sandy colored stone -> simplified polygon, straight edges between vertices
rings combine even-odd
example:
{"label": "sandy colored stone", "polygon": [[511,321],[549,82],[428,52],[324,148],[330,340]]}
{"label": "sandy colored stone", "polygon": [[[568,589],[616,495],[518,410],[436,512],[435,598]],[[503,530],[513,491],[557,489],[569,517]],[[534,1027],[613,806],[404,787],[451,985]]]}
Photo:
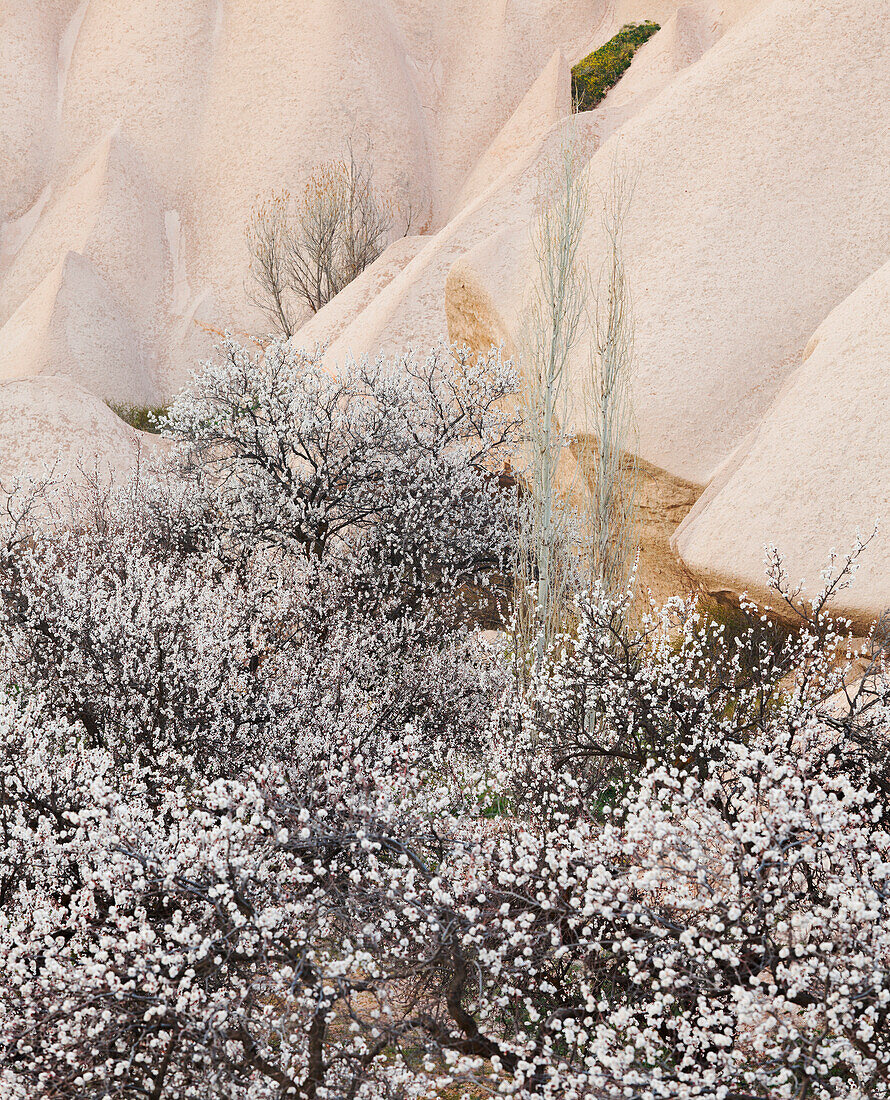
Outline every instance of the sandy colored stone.
{"label": "sandy colored stone", "polygon": [[[620,128],[592,155],[587,176],[592,205],[585,240],[585,255],[595,275],[606,253],[597,198],[607,186],[617,158],[636,185],[625,229],[627,268],[635,303],[637,368],[634,396],[642,457],[674,475],[703,486],[759,420],[796,364],[812,331],[829,312],[890,254],[890,190],[886,185],[886,165],[890,156],[890,68],[887,64],[888,26],[884,5],[862,5],[856,0],[776,0],[749,13]],[[492,259],[481,246],[473,255],[475,274],[508,331],[516,331],[522,320],[516,273],[529,271],[528,234],[519,229],[512,252],[496,233],[492,238]],[[588,358],[583,342],[576,355],[579,368]]]}
{"label": "sandy colored stone", "polygon": [[157,340],[162,330],[163,309],[170,288],[171,272],[162,209],[144,163],[120,132],[115,129],[81,159],[66,180],[58,185],[30,236],[23,243],[0,282],[0,323],[6,322],[44,278],[73,250],[89,259],[127,311],[141,338],[150,343]]}
{"label": "sandy colored stone", "polygon": [[297,346],[311,348],[334,341],[377,297],[381,292],[414,258],[428,243],[424,236],[410,235],[396,240],[388,246],[378,259],[349,284],[317,313],[309,318],[294,334],[293,341]]}
{"label": "sandy colored stone", "polygon": [[0,7],[0,231],[5,220],[19,217],[35,202],[52,175],[54,150],[57,128],[57,61],[58,41],[54,24],[43,7],[32,0],[4,0]]}
{"label": "sandy colored stone", "polygon": [[214,0],[89,0],[77,29],[67,73],[61,120],[60,164],[66,168],[118,126],[151,172],[152,182],[163,195],[169,207],[175,209],[188,189],[195,146],[200,136],[222,6]]}
{"label": "sandy colored stone", "polygon": [[570,67],[561,50],[557,50],[510,118],[476,163],[454,203],[454,212],[459,212],[484,193],[501,177],[510,173],[517,163],[526,161],[537,153],[541,137],[572,112]]}
{"label": "sandy colored stone", "polygon": [[[519,6],[496,0],[368,0],[305,0],[297,18],[289,0],[12,0],[0,10],[0,321],[4,323],[71,250],[89,258],[138,329],[161,386],[167,389],[186,377],[185,360],[203,329],[261,332],[265,324],[245,293],[249,258],[244,232],[254,203],[278,190],[298,191],[314,166],[343,154],[349,137],[372,158],[377,184],[416,231],[444,228],[447,217],[473,203],[499,176],[512,174],[538,141],[544,119],[552,124],[568,105],[567,63],[610,36],[627,18],[671,17],[679,0],[612,4],[611,0],[531,0]],[[459,251],[458,244],[448,251],[422,298],[442,298],[448,258]],[[434,309],[440,335],[446,333],[441,299]]]}
{"label": "sandy colored stone", "polygon": [[88,259],[72,252],[42,281],[0,331],[0,382],[47,375],[63,375],[73,379],[99,397],[121,404],[155,405],[160,401],[160,394],[143,356],[138,335],[112,292]]}
{"label": "sandy colored stone", "polygon": [[[147,337],[162,380],[183,377],[182,319],[191,316],[218,330],[262,331],[264,323],[245,292],[249,258],[244,232],[255,202],[283,189],[298,191],[314,166],[343,155],[349,138],[373,160],[376,181],[414,231],[438,229],[523,153],[525,138],[519,112],[512,134],[503,127],[524,101],[533,113],[553,105],[526,99],[535,84],[552,82],[559,52],[571,61],[608,37],[628,18],[669,17],[681,0],[561,0],[528,0],[520,6],[497,0],[368,0],[304,0],[297,16],[289,0],[9,0],[0,13],[0,316],[4,322],[70,250],[89,256]],[[83,245],[84,204],[108,201],[102,178],[78,181],[85,163],[113,132],[139,169],[127,171],[130,209],[118,230],[124,253],[106,262]],[[168,262],[174,269],[161,288],[146,286]],[[559,77],[559,111],[566,107],[567,84]]]}
{"label": "sandy colored stone", "polygon": [[805,581],[804,594],[814,595],[832,549],[843,555],[851,548],[857,530],[867,538],[877,524],[877,533],[863,556],[853,583],[835,602],[835,610],[851,616],[864,629],[890,605],[890,449],[887,445],[890,400],[890,262],[879,269],[829,315],[809,341],[803,363],[787,381],[756,428],[704,494],[675,535],[674,546],[684,561],[711,590],[746,591],[765,599],[763,559],[765,545],[776,545],[784,554],[791,581]]}
{"label": "sandy colored stone", "polygon": [[98,478],[101,483],[120,482],[129,476],[140,457],[140,435],[116,416],[102,401],[72,380],[58,377],[43,377],[19,381],[0,382],[0,497],[12,492],[15,483],[48,485],[49,497],[63,505],[67,497],[88,479]]}

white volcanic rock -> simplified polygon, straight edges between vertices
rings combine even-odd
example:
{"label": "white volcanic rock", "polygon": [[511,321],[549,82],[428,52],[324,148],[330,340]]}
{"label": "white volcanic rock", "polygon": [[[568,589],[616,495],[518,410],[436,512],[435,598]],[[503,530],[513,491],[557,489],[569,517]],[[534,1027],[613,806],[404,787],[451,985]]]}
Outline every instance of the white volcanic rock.
{"label": "white volcanic rock", "polygon": [[[51,181],[54,191],[66,190],[91,149],[117,127],[143,166],[146,193],[179,221],[187,304],[177,301],[181,290],[171,287],[170,312],[181,318],[198,302],[217,328],[254,329],[261,324],[244,291],[249,259],[243,233],[256,200],[283,189],[298,190],[314,166],[342,155],[351,136],[361,154],[366,142],[380,188],[393,199],[402,216],[412,212],[412,228],[440,227],[478,161],[560,48],[571,58],[610,36],[624,19],[675,11],[680,0],[635,0],[615,6],[610,0],[528,0],[520,6],[497,0],[450,0],[437,4],[407,0],[303,0],[297,17],[291,0],[37,0],[8,0],[6,77],[0,75],[0,132],[13,152],[0,166],[0,217],[9,221],[28,211]],[[69,250],[85,251],[53,220],[51,201],[40,216],[39,237],[65,237],[21,288],[19,270],[8,277],[0,295],[5,317]],[[17,245],[30,223],[11,227],[6,237]],[[163,236],[146,235],[143,244],[149,252],[165,244]],[[166,354],[168,334],[156,338],[158,353]],[[509,149],[503,146],[491,155],[505,163]],[[97,262],[104,277],[115,287],[114,277]]]}
{"label": "white volcanic rock", "polygon": [[[490,346],[501,347],[504,356],[519,362],[522,337],[519,325],[508,326],[505,319],[507,296],[511,289],[516,297],[509,312],[511,318],[519,315],[522,303],[519,299],[525,287],[524,280],[515,277],[512,266],[516,258],[517,235],[513,226],[509,225],[482,241],[462,255],[450,268],[447,274],[445,300],[448,340],[482,353]],[[487,275],[498,267],[505,272],[506,280],[499,288],[497,304],[489,291]]]}
{"label": "white volcanic rock", "polygon": [[[757,422],[797,361],[810,333],[829,310],[890,254],[890,192],[885,183],[890,149],[890,66],[886,65],[889,25],[882,5],[861,5],[855,0],[774,0],[734,26],[699,62],[682,72],[592,157],[587,181],[593,204],[585,241],[588,262],[596,273],[605,252],[597,195],[607,187],[616,156],[627,165],[636,187],[625,230],[628,273],[635,301],[637,368],[634,398],[642,457],[674,475],[703,485]],[[526,233],[518,232],[513,253],[494,237],[492,262],[486,263],[483,248],[475,257],[477,277],[506,331],[515,331],[521,321],[515,273],[530,269]],[[576,355],[579,366],[587,359],[583,344]]]}
{"label": "white volcanic rock", "polygon": [[144,361],[137,333],[111,291],[89,260],[75,253],[68,253],[55,270],[43,280],[0,331],[0,382],[44,375],[65,375],[101,398],[123,404],[155,405],[160,401],[160,394]]}
{"label": "white volcanic rock", "polygon": [[[192,375],[199,370],[203,363],[214,355],[214,349],[222,344],[225,333],[215,325],[215,315],[209,295],[199,295],[189,305],[185,313],[180,317],[171,319],[161,353],[161,365],[156,374],[156,380],[165,401],[169,400],[187,385]],[[248,344],[252,341],[252,334],[235,332],[235,336]]]}
{"label": "white volcanic rock", "polygon": [[890,415],[890,266],[888,262],[828,315],[808,344],[803,362],[788,380],[752,434],[702,496],[675,535],[674,546],[685,563],[711,588],[752,593],[764,599],[764,546],[775,545],[784,553],[791,580],[804,579],[806,592],[812,597],[820,588],[820,573],[834,548],[842,555],[851,548],[857,531],[867,538],[877,523],[877,534],[862,556],[853,584],[836,600],[836,607],[864,627],[890,606],[890,456],[886,438]]}
{"label": "white volcanic rock", "polygon": [[61,115],[63,148],[60,157],[65,167],[119,126],[150,172],[152,181],[171,204],[187,190],[194,150],[201,132],[204,100],[211,73],[215,38],[223,6],[216,0],[89,0],[77,29],[67,73]]}
{"label": "white volcanic rock", "polygon": [[[664,23],[688,0],[525,0],[522,4],[493,0],[450,0],[436,5],[410,0],[390,0],[415,64],[430,76],[424,101],[433,119],[431,131],[442,210],[456,213],[455,198],[483,151],[490,146],[559,47],[571,64],[611,38],[624,24],[649,18]],[[726,0],[720,6],[734,12],[737,7],[749,8],[763,0]],[[436,215],[433,225],[438,229],[442,220]]]}
{"label": "white volcanic rock", "polygon": [[118,297],[145,341],[157,340],[162,330],[161,319],[169,291],[170,267],[162,209],[142,163],[125,138],[116,130],[96,146],[75,168],[66,182],[54,193],[33,230],[22,245],[0,283],[0,324],[6,321],[50,271],[58,265],[70,250],[87,257]]}
{"label": "white volcanic rock", "polygon": [[504,127],[479,159],[455,202],[455,211],[459,212],[491,187],[500,177],[514,169],[517,163],[525,162],[536,155],[540,147],[541,137],[569,115],[572,109],[570,68],[561,50],[557,50]]}
{"label": "white volcanic rock", "polygon": [[4,0],[0,7],[0,230],[4,221],[20,217],[36,201],[52,175],[54,147],[57,129],[57,67],[58,45],[55,25],[43,6],[32,0]]}
{"label": "white volcanic rock", "polygon": [[428,243],[428,238],[417,235],[397,239],[382,253],[380,257],[297,330],[293,338],[294,345],[309,348],[334,341],[414,258]]}
{"label": "white volcanic rock", "polygon": [[63,503],[67,495],[88,480],[95,477],[105,484],[126,479],[134,469],[140,455],[140,434],[123,422],[98,398],[71,380],[57,376],[0,383],[0,496],[10,492],[16,484],[51,482],[55,490],[49,494]]}
{"label": "white volcanic rock", "polygon": [[521,4],[506,4],[501,0],[450,0],[438,6],[435,18],[431,19],[431,7],[416,0],[395,0],[393,5],[415,63],[427,76],[427,90],[423,98],[431,119],[430,130],[439,199],[434,211],[433,226],[440,229],[444,214],[457,212],[455,199],[483,152],[490,146],[549,63],[557,47],[570,59],[580,57],[590,36],[599,34],[601,42],[611,35],[613,2],[600,0],[526,0]]}

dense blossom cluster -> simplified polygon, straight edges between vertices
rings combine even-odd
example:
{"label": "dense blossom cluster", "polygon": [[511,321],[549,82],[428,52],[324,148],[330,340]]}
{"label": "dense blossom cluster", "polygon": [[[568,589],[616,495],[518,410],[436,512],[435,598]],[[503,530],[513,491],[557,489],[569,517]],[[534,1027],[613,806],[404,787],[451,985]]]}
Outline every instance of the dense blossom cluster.
{"label": "dense blossom cluster", "polygon": [[[460,390],[443,381],[445,356],[392,376],[383,364],[327,377],[316,359],[279,348],[263,365],[232,347],[172,413],[170,431],[181,440],[171,480],[88,502],[68,526],[7,525],[0,560],[0,1093],[11,1100],[369,1098],[499,1094],[524,1098],[877,1098],[890,1095],[890,697],[876,633],[871,666],[854,684],[824,604],[850,572],[843,564],[814,605],[801,605],[774,561],[773,584],[801,614],[796,630],[778,630],[751,609],[733,638],[692,603],[668,604],[633,626],[627,598],[593,590],[578,601],[576,630],[517,692],[508,647],[484,640],[472,624],[465,592],[498,571],[511,537],[512,498],[490,478],[509,428],[485,429],[510,381],[497,363],[458,362]],[[320,452],[307,445],[322,422],[329,441]]]}
{"label": "dense blossom cluster", "polygon": [[360,552],[374,563],[378,586],[390,590],[382,581],[421,588],[432,577],[437,591],[502,564],[510,551],[510,526],[502,493],[495,492],[497,477],[517,440],[518,424],[506,401],[517,389],[516,372],[494,352],[479,363],[468,351],[436,349],[423,361],[410,354],[396,362],[350,363],[343,369],[325,365],[321,349],[310,352],[277,343],[255,356],[229,340],[217,363],[209,364],[173,405],[167,427],[173,437],[186,443],[188,465],[225,528],[225,538],[305,556],[347,555],[351,573]]}

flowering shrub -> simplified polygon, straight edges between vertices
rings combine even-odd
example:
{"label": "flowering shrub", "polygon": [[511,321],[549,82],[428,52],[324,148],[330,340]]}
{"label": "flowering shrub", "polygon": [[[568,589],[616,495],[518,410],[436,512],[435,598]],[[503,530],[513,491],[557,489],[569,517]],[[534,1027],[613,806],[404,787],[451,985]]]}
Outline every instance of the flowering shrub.
{"label": "flowering shrub", "polygon": [[514,508],[496,476],[518,439],[518,424],[507,405],[517,386],[515,370],[495,353],[478,361],[465,349],[436,349],[420,362],[410,353],[397,362],[349,363],[343,368],[327,368],[320,349],[311,352],[278,343],[256,356],[229,340],[218,362],[207,364],[192,386],[173,404],[167,422],[168,433],[184,444],[185,460],[220,523],[220,540],[237,547],[271,547],[311,559],[341,562],[340,575],[350,575],[354,592],[377,614],[386,602],[390,618],[408,612],[415,618],[431,598],[441,614],[442,601],[506,568],[512,546]]}
{"label": "flowering shrub", "polygon": [[[441,478],[489,492],[488,468],[467,436],[445,446],[419,435],[432,485],[384,451],[411,429],[389,422],[375,450],[359,414],[368,393],[412,393],[417,379],[339,393],[323,460],[277,460],[296,435],[293,417],[328,386],[308,357],[304,382],[279,358],[258,367],[258,397],[249,405],[247,361],[209,372],[173,414],[188,472],[179,490],[144,487],[95,503],[66,528],[9,527],[0,554],[0,1093],[11,1100],[368,1098],[500,1094],[531,1098],[878,1098],[890,1095],[890,810],[887,768],[890,698],[877,634],[867,676],[848,684],[845,635],[826,616],[827,599],[848,580],[858,549],[812,605],[803,605],[773,558],[771,582],[800,616],[799,630],[774,640],[758,616],[730,642],[690,603],[671,603],[631,630],[624,597],[591,592],[577,606],[578,631],[515,697],[504,655],[453,612],[454,578],[490,568],[487,548],[467,573],[429,570],[419,605],[380,571],[381,599],[354,602],[355,586],[373,584],[366,551],[394,537],[402,506],[387,477],[425,499],[443,500]],[[459,492],[438,510],[411,502],[439,562],[450,560],[460,507],[475,507],[473,491]],[[353,476],[379,504],[364,510]],[[318,524],[351,508],[355,523]],[[264,391],[276,363],[287,379]],[[295,404],[276,412],[276,392]]]}

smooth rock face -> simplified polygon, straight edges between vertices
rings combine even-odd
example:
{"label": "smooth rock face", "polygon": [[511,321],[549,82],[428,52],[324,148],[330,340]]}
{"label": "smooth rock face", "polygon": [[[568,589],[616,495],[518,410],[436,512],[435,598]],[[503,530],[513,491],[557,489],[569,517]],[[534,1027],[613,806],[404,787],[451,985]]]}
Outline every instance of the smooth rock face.
{"label": "smooth rock face", "polygon": [[[776,0],[749,13],[691,66],[683,70],[593,154],[586,174],[592,205],[585,238],[586,259],[596,275],[606,254],[598,196],[608,187],[616,162],[635,185],[624,234],[629,278],[635,303],[637,375],[634,396],[642,458],[672,474],[703,486],[758,421],[799,359],[809,336],[829,311],[890,255],[890,190],[886,183],[890,144],[890,26],[885,5],[862,5],[854,0]],[[482,245],[473,254],[474,274],[509,332],[521,326],[523,298],[515,283],[530,266],[527,232],[518,231],[513,252],[494,236],[490,258]],[[584,341],[576,354],[579,370],[588,358]],[[642,49],[656,50],[663,30]]]}
{"label": "smooth rock face", "polygon": [[381,256],[294,333],[293,341],[296,346],[312,348],[317,344],[329,344],[336,340],[414,258],[428,243],[428,239],[418,234],[401,238],[389,245]]}
{"label": "smooth rock face", "polygon": [[31,485],[47,485],[47,499],[64,506],[66,498],[81,485],[94,480],[101,484],[123,479],[132,472],[140,456],[140,435],[122,421],[99,399],[75,382],[58,376],[0,383],[0,495],[11,493],[17,482],[26,493]]}
{"label": "smooth rock face", "polygon": [[128,311],[131,320],[146,340],[157,339],[163,328],[158,316],[164,309],[171,278],[170,264],[162,209],[145,164],[119,130],[113,131],[83,156],[68,176],[56,186],[42,214],[0,280],[0,324],[8,320],[40,282],[62,261],[67,253],[74,250],[89,259]]}
{"label": "smooth rock face", "polygon": [[863,627],[890,607],[890,450],[890,262],[879,269],[825,319],[807,345],[804,361],[788,380],[752,434],[702,496],[674,536],[674,545],[684,562],[712,589],[752,592],[766,599],[763,582],[764,547],[770,543],[783,552],[791,580],[804,579],[806,594],[816,595],[819,575],[834,549],[843,557],[851,548],[858,529],[864,539],[878,530],[862,557],[852,584],[833,605]]}
{"label": "smooth rock face", "polygon": [[[559,90],[548,79],[534,86],[546,97],[534,115],[523,102],[518,109],[520,117],[537,120],[537,129],[528,128],[523,140],[521,154],[437,233],[426,238],[424,246],[398,276],[333,340],[328,353],[335,361],[350,355],[400,354],[408,345],[423,349],[459,335],[449,331],[446,285],[452,267],[498,233],[509,231],[519,240],[525,241],[534,222],[536,205],[541,189],[540,168],[559,147],[558,105],[565,99],[565,87]],[[517,278],[517,270],[503,271],[499,292]],[[592,123],[583,115],[578,124],[579,135],[586,135]],[[508,129],[514,130],[514,119],[509,120]],[[493,333],[490,342],[499,343]]]}
{"label": "smooth rock face", "polygon": [[56,135],[57,79],[57,30],[45,10],[33,0],[5,0],[0,7],[0,229],[5,219],[17,219],[34,203],[48,182],[53,170],[53,148]]}
{"label": "smooth rock face", "polygon": [[[168,399],[227,329],[245,335],[268,332],[269,322],[251,301],[246,227],[255,203],[285,190],[297,193],[313,169],[353,148],[372,162],[376,183],[409,227],[365,274],[298,331],[297,342],[326,344],[329,359],[420,350],[448,338],[521,355],[533,265],[532,233],[551,167],[565,139],[573,142],[590,200],[583,254],[595,279],[603,262],[602,197],[617,169],[633,181],[634,196],[623,234],[636,318],[635,409],[641,458],[651,476],[651,526],[659,546],[697,492],[707,490],[674,542],[687,565],[711,586],[756,588],[761,575],[759,540],[780,542],[801,570],[819,569],[826,530],[839,548],[890,508],[865,472],[848,470],[852,456],[886,452],[887,396],[875,393],[868,417],[827,416],[825,403],[854,349],[802,358],[808,339],[825,320],[878,341],[879,324],[839,308],[890,256],[890,8],[879,0],[299,0],[0,0],[0,411],[9,468],[41,465],[54,435],[13,429],[9,402],[30,401],[32,423],[42,399],[79,440],[111,429],[117,423],[100,399],[148,405]],[[597,110],[571,118],[569,66],[630,22],[649,18],[662,24]],[[769,427],[794,386],[800,424],[820,424],[824,449]],[[858,616],[878,610],[887,593],[866,562],[850,598]],[[575,370],[584,369],[588,337],[576,350]],[[586,428],[580,396],[573,427]]]}
{"label": "smooth rock face", "polygon": [[173,208],[187,185],[194,146],[201,132],[206,95],[212,68],[219,4],[214,0],[89,0],[72,30],[61,113],[60,162],[67,167],[115,127],[120,127],[143,161],[149,165],[153,183]]}
{"label": "smooth rock face", "polygon": [[39,285],[0,331],[0,382],[50,375],[62,375],[74,379],[96,396],[121,404],[157,405],[159,393],[141,351],[139,337],[111,290],[87,258],[70,251],[60,264]]}
{"label": "smooth rock face", "polygon": [[464,184],[455,204],[455,210],[460,211],[488,190],[498,179],[511,172],[517,163],[525,161],[538,153],[542,136],[546,134],[571,112],[571,73],[569,64],[561,50],[557,50],[506,124],[481,156]]}

